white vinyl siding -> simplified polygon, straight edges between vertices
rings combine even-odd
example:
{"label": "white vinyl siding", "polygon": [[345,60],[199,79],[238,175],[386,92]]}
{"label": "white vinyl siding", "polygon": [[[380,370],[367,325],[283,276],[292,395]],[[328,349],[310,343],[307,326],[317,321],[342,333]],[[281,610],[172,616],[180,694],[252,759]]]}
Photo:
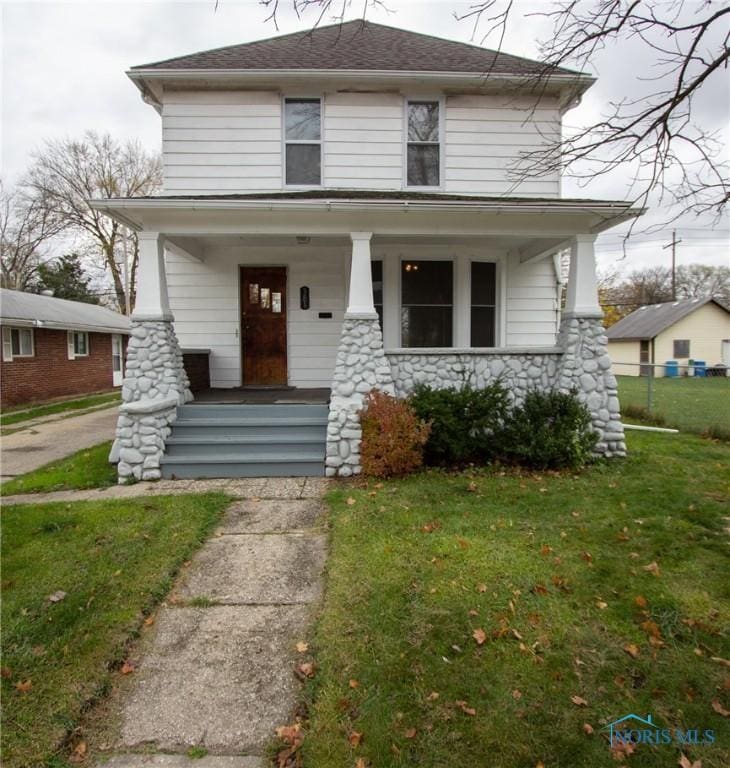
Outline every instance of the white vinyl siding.
{"label": "white vinyl siding", "polygon": [[555,197],[559,195],[559,180],[557,172],[549,177],[533,178],[517,183],[510,173],[510,168],[520,152],[531,151],[560,136],[560,116],[556,105],[545,103],[535,109],[533,101],[472,95],[447,96],[445,114],[445,171],[444,188],[446,192],[491,195],[536,196]]}
{"label": "white vinyl siding", "polygon": [[324,149],[325,177],[327,186],[333,188],[400,189],[402,184],[403,160],[403,99],[399,94],[378,93],[372,94],[335,93],[325,95],[324,124]]}
{"label": "white vinyl siding", "polygon": [[556,344],[557,306],[556,275],[553,260],[549,258],[530,264],[521,264],[518,258],[508,259],[508,271],[506,285],[506,304],[505,308],[506,342],[507,346],[550,346]]}
{"label": "white vinyl siding", "polygon": [[164,192],[170,194],[207,194],[263,191],[281,188],[281,102],[277,92],[181,91],[166,93],[162,113],[164,177]]}
{"label": "white vinyl siding", "polygon": [[[175,328],[182,348],[210,348],[211,386],[225,388],[241,386],[241,353],[239,319],[239,266],[287,266],[287,318],[288,376],[290,385],[302,387],[330,387],[345,308],[345,274],[351,246],[298,246],[293,242],[289,247],[221,247],[208,250],[204,264],[167,253],[167,277],[171,308],[175,318]],[[310,288],[310,310],[299,309],[301,286]],[[318,318],[319,312],[332,312],[332,318]]]}

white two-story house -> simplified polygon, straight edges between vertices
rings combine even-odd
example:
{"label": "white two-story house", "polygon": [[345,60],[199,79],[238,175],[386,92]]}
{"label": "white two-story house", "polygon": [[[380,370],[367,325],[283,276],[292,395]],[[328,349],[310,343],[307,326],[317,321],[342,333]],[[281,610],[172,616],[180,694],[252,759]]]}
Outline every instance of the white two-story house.
{"label": "white two-story house", "polygon": [[[114,459],[122,477],[321,473],[347,475],[359,472],[359,412],[364,394],[376,387],[403,396],[419,381],[447,387],[468,380],[480,386],[500,376],[518,400],[530,387],[579,390],[601,435],[597,450],[609,456],[626,450],[595,285],[594,239],[600,232],[640,213],[625,202],[562,198],[559,174],[519,175],[520,154],[559,140],[562,117],[591,85],[593,78],[563,69],[545,73],[539,62],[368,22],[357,21],[194,54],[133,68],[127,73],[147,103],[161,115],[165,190],[154,198],[96,200],[93,205],[138,232],[140,247],[138,289]],[[207,353],[213,397],[192,406],[180,348]],[[559,253],[568,250],[572,254],[564,307]]]}

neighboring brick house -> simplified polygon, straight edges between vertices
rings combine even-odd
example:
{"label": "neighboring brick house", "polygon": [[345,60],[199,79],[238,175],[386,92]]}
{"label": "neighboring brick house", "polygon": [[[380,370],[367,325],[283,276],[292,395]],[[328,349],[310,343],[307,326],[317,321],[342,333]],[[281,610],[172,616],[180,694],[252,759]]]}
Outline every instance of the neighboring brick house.
{"label": "neighboring brick house", "polygon": [[46,296],[1,289],[0,294],[0,325],[2,329],[2,357],[0,387],[0,407],[5,407],[48,400],[52,398],[107,390],[122,385],[125,347],[131,327],[128,318],[104,307]]}

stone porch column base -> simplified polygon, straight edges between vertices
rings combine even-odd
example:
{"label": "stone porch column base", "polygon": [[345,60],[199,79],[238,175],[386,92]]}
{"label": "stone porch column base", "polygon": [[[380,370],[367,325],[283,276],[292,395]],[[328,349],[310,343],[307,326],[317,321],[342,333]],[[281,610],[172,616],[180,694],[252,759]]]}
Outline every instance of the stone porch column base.
{"label": "stone porch column base", "polygon": [[615,376],[611,372],[611,362],[608,352],[608,340],[605,334],[600,314],[581,315],[564,312],[557,343],[564,350],[557,377],[557,389],[566,393],[576,389],[579,400],[589,409],[594,429],[600,434],[595,451],[598,456],[610,457],[627,455],[623,425],[620,419],[620,407]]}
{"label": "stone porch column base", "polygon": [[345,314],[333,380],[329,411],[327,438],[326,476],[348,477],[361,472],[360,454],[361,432],[359,413],[365,397],[371,390],[376,389],[394,395],[393,379],[389,363],[384,353],[382,335],[377,314],[364,313],[360,314]]}
{"label": "stone porch column base", "polygon": [[110,462],[118,462],[119,481],[124,482],[130,478],[150,480],[160,478],[159,464],[177,407],[193,399],[184,367],[182,354],[170,317],[157,318],[133,316],[131,334],[127,348],[125,374],[122,390],[122,402],[115,440],[110,456]]}

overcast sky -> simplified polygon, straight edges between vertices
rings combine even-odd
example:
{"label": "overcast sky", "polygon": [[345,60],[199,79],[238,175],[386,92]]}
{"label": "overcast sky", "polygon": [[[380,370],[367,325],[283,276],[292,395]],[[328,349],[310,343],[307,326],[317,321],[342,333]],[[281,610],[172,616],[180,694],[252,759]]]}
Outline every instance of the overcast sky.
{"label": "overcast sky", "polygon": [[[23,173],[35,148],[48,138],[80,135],[85,130],[109,131],[118,138],[138,137],[147,148],[159,150],[161,141],[160,118],[152,108],[144,104],[124,72],[128,67],[195,51],[258,39],[276,34],[273,23],[264,21],[267,13],[256,0],[220,0],[217,12],[213,0],[194,2],[105,2],[36,2],[1,2],[2,130],[0,166],[3,178],[11,183]],[[586,94],[581,105],[565,115],[566,124],[578,125],[598,116],[608,101],[648,87],[636,79],[650,67],[635,48],[604,51],[593,64],[600,81]],[[472,4],[447,0],[384,0],[392,11],[369,10],[368,19],[464,42],[471,42],[471,23],[454,19],[454,11],[462,13]],[[678,264],[694,262],[730,265],[730,219],[711,227],[707,222],[685,217],[675,224],[682,242],[678,249]],[[669,264],[669,251],[660,250],[672,237],[669,230],[658,235],[637,235],[629,246],[627,259],[621,259],[621,234],[613,232],[599,238],[599,265],[625,271],[640,266]],[[506,38],[502,49],[521,56],[538,57],[538,39],[548,36],[551,26],[546,19],[527,14],[547,7],[539,0],[516,2],[518,21]],[[694,106],[704,126],[723,131],[727,148],[730,122],[730,79],[726,71],[712,81],[707,92]],[[567,181],[562,194],[569,196],[621,199],[627,193],[620,177],[583,187]],[[288,0],[280,0],[279,27],[281,34],[311,27],[313,14],[297,20]],[[650,221],[660,220],[664,212],[655,205]],[[354,3],[351,18],[361,12],[362,2]]]}

